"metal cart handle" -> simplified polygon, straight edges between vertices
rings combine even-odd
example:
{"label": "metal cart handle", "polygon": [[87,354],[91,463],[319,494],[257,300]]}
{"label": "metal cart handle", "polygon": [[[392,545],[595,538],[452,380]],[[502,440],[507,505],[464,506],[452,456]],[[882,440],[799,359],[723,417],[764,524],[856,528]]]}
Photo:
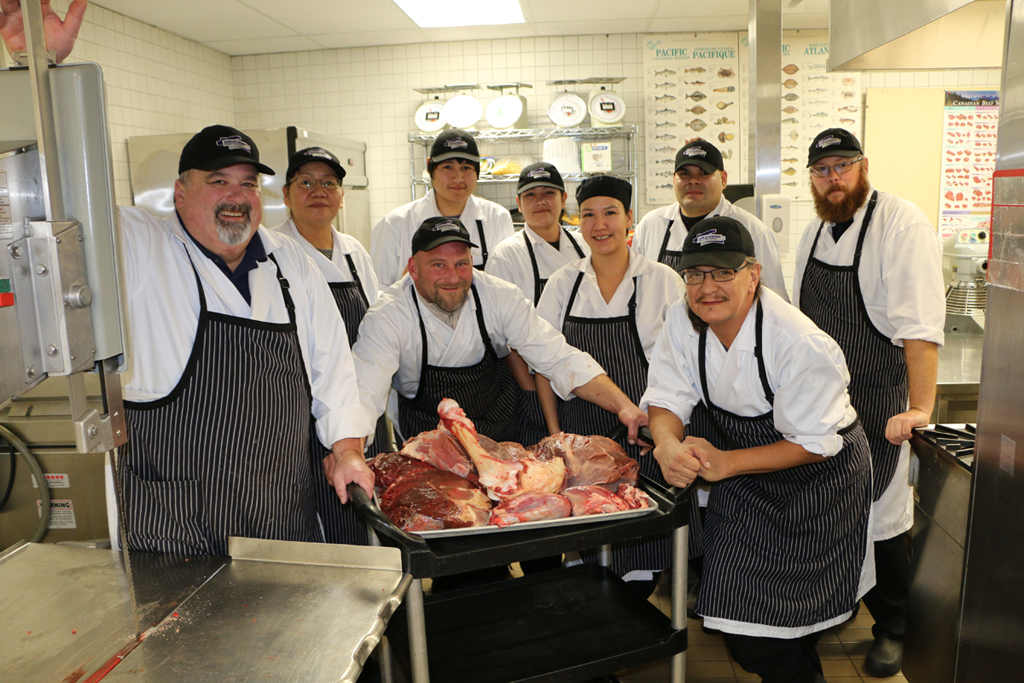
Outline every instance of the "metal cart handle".
{"label": "metal cart handle", "polygon": [[[678,504],[688,499],[693,483],[682,488],[673,486],[669,487],[664,493],[671,498]],[[625,425],[619,424],[607,434],[607,438],[618,441],[624,438],[629,431]],[[644,425],[639,428],[638,433],[638,438],[653,446],[655,443],[651,432],[648,426]],[[656,483],[648,479],[648,484],[660,488]]]}
{"label": "metal cart handle", "polygon": [[357,483],[349,483],[346,488],[350,501],[361,520],[376,532],[392,539],[406,547],[418,547],[427,548],[426,542],[421,538],[404,532],[380,511],[364,490]]}

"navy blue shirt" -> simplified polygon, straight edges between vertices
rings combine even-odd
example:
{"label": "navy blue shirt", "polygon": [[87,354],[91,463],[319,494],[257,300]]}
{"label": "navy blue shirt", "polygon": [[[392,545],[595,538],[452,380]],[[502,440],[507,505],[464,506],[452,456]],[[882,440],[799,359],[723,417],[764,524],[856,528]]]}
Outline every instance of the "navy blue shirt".
{"label": "navy blue shirt", "polygon": [[203,254],[217,265],[219,269],[223,272],[243,297],[247,304],[251,305],[251,296],[248,277],[249,272],[268,259],[266,251],[261,238],[257,230],[253,235],[247,246],[241,261],[232,272],[223,259],[202,245],[191,234],[178,213],[178,219],[188,235]]}

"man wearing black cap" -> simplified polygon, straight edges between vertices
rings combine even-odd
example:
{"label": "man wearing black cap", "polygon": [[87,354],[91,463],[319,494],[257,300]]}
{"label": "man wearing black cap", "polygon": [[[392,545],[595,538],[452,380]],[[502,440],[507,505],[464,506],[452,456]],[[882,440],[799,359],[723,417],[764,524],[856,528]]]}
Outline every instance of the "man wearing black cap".
{"label": "man wearing black cap", "polygon": [[261,226],[260,173],[273,174],[260,160],[256,144],[244,133],[228,126],[210,126],[194,136],[182,150],[174,193],[176,216],[162,221],[139,209],[122,209],[120,221],[130,348],[129,363],[123,374],[129,442],[117,464],[124,500],[128,547],[150,552],[227,554],[228,535],[304,541],[322,540],[312,493],[315,473],[310,464],[310,422],[314,417],[321,442],[333,446],[323,465],[343,497],[345,484],[354,480],[371,491],[373,478],[363,460],[361,439],[373,426],[359,406],[353,364],[342,320],[325,281],[296,242]]}
{"label": "man wearing black cap", "polygon": [[863,599],[875,620],[873,631],[875,639],[865,661],[865,671],[873,677],[893,676],[901,668],[906,606],[910,577],[910,542],[907,534],[913,523],[913,498],[908,479],[911,429],[928,424],[935,401],[938,346],[944,342],[944,289],[941,271],[941,248],[935,231],[919,208],[896,196],[874,190],[868,179],[868,161],[857,138],[845,129],[835,128],[820,132],[809,147],[808,166],[817,216],[806,228],[798,247],[794,285],[794,303],[841,346],[851,373],[850,394],[870,441],[874,474],[874,530],[878,585]]}
{"label": "man wearing black cap", "polygon": [[[520,233],[508,238],[496,247],[486,266],[486,271],[518,286],[525,296],[536,305],[550,276],[563,265],[585,257],[591,251],[578,233],[574,234],[562,226],[561,221],[567,197],[563,180],[556,167],[546,162],[537,162],[522,169],[517,187],[517,204],[525,219],[525,227]],[[514,349],[506,359],[510,364],[520,389],[521,443],[531,445],[549,434],[536,394],[536,384],[532,374]]]}
{"label": "man wearing black cap", "polygon": [[[290,218],[273,229],[299,242],[302,249],[313,261],[325,278],[345,324],[349,345],[355,342],[360,322],[380,291],[368,254],[358,240],[335,229],[333,223],[342,206],[344,195],[342,184],[347,171],[335,155],[323,147],[310,147],[296,152],[290,159],[283,191],[284,202],[290,211]],[[367,542],[365,527],[350,508],[342,505],[334,488],[327,480],[318,478],[316,482],[317,509],[328,542],[362,544]],[[314,462],[318,464],[327,454],[315,434],[312,444]],[[387,425],[382,421],[377,424],[377,443],[387,443]]]}
{"label": "man wearing black cap", "polygon": [[400,441],[437,428],[437,404],[444,398],[454,398],[474,422],[478,432],[500,442],[517,440],[516,384],[502,358],[514,347],[536,372],[548,375],[556,392],[565,398],[571,393],[607,408],[629,427],[630,438],[635,440],[638,427],[646,422],[646,417],[608,378],[592,357],[567,344],[564,337],[539,317],[517,286],[473,268],[470,249],[475,246],[459,219],[427,218],[413,235],[407,275],[383,292],[364,319],[354,349],[362,404],[373,419],[384,412],[389,386],[400,396],[397,420],[392,416]]}
{"label": "man wearing black cap", "polygon": [[697,139],[683,146],[676,155],[673,188],[678,202],[650,212],[643,217],[634,233],[632,247],[647,257],[676,268],[681,258],[680,248],[687,234],[698,221],[709,216],[728,216],[743,224],[753,238],[758,260],[762,263],[763,283],[789,301],[782,270],[779,249],[774,236],[765,224],[752,214],[734,205],[724,198],[723,191],[727,184],[727,174],[721,154],[714,145],[704,139]]}
{"label": "man wearing black cap", "polygon": [[473,246],[473,263],[479,269],[484,269],[491,250],[514,232],[510,213],[498,204],[473,195],[480,172],[480,157],[476,141],[469,132],[459,129],[450,129],[439,134],[432,144],[427,169],[433,187],[424,197],[394,209],[375,226],[371,233],[371,258],[382,287],[388,287],[402,277],[410,255],[409,246],[413,235],[425,219],[435,217],[459,218],[469,231],[478,246]]}
{"label": "man wearing black cap", "polygon": [[707,627],[723,631],[731,656],[746,670],[771,683],[820,683],[825,680],[814,646],[824,630],[848,619],[856,602],[873,583],[869,520],[871,501],[870,453],[845,388],[849,377],[840,347],[794,307],[762,285],[752,237],[736,219],[714,216],[697,223],[684,241],[680,266],[686,286],[688,304],[672,306],[651,359],[650,382],[640,404],[649,409],[656,457],[669,484],[685,486],[698,477],[712,484],[704,526],[704,566],[696,609]]}

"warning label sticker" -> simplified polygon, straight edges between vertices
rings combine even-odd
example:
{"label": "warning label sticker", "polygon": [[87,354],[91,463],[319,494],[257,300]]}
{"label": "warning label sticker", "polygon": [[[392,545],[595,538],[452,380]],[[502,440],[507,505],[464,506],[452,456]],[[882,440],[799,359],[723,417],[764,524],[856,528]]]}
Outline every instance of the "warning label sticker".
{"label": "warning label sticker", "polygon": [[[77,529],[72,500],[50,500],[50,506],[51,510],[50,514],[49,529]],[[41,517],[41,502],[36,500],[37,510]]]}

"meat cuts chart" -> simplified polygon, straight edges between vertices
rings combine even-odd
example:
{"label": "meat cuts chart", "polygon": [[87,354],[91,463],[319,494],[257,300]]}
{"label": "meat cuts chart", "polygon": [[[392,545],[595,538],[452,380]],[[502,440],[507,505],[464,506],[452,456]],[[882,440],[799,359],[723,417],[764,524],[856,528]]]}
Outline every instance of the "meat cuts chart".
{"label": "meat cuts chart", "polygon": [[646,37],[644,53],[644,83],[646,174],[646,201],[650,204],[667,204],[675,201],[672,185],[675,155],[679,148],[695,138],[710,140],[722,153],[726,171],[739,178],[740,141],[739,123],[744,106],[738,79],[737,33],[692,34],[651,35]]}
{"label": "meat cuts chart", "polygon": [[985,229],[990,224],[992,196],[992,176],[995,168],[998,128],[998,91],[946,91],[945,98],[939,208],[939,236],[944,238],[960,227]]}

